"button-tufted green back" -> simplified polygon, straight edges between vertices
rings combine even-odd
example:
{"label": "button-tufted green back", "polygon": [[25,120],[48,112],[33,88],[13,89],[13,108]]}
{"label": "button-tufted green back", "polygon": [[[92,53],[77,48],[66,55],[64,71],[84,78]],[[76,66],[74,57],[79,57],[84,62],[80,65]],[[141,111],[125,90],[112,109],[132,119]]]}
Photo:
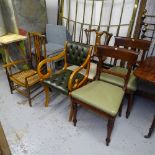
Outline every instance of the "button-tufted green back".
{"label": "button-tufted green back", "polygon": [[89,50],[89,46],[84,44],[72,42],[68,42],[67,44],[66,55],[67,64],[71,65],[75,65],[79,66],[83,64],[83,63],[86,59],[86,58],[88,55]]}

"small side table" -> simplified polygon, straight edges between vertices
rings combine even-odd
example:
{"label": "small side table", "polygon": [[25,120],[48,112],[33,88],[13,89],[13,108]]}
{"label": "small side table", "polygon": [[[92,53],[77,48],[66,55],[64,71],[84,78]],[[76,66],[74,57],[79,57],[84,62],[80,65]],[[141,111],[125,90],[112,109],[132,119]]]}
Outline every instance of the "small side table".
{"label": "small side table", "polygon": [[21,41],[26,40],[26,38],[28,37],[17,34],[8,34],[6,35],[5,35],[1,37],[0,38],[0,44],[4,50],[5,58],[5,63],[11,62],[10,61],[10,60],[8,52],[8,45],[12,43],[17,43]]}

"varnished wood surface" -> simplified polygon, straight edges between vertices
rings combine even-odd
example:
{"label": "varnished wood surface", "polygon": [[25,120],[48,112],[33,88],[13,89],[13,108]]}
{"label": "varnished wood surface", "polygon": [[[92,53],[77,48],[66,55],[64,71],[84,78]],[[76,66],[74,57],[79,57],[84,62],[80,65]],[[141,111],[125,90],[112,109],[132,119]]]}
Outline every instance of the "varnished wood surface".
{"label": "varnished wood surface", "polygon": [[147,81],[155,83],[155,55],[154,57],[150,57],[146,58],[134,72],[135,76],[136,76],[141,79]]}
{"label": "varnished wood surface", "polygon": [[6,139],[3,129],[1,125],[1,122],[0,124],[0,155],[11,155],[11,150],[10,152],[9,146]]}

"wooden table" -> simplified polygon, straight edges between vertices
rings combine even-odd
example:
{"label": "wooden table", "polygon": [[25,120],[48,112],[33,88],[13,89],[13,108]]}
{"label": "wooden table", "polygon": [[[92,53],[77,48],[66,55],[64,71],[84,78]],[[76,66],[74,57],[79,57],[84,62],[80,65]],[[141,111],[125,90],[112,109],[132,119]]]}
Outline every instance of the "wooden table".
{"label": "wooden table", "polygon": [[21,41],[26,40],[26,38],[28,37],[17,34],[9,34],[5,35],[1,37],[0,38],[0,45],[3,47],[5,55],[5,63],[8,63],[10,60],[8,52],[8,45],[12,43],[16,43]]}
{"label": "wooden table", "polygon": [[[146,58],[134,72],[134,75],[139,78],[146,81],[151,82],[154,84],[155,84],[155,56],[151,57]],[[153,120],[151,127],[150,127],[148,135],[145,136],[145,138],[149,138],[154,130],[155,126],[155,114]]]}
{"label": "wooden table", "polygon": [[143,80],[155,83],[155,55],[154,57],[150,57],[146,58],[147,59],[143,61],[140,65],[134,72],[135,76]]}

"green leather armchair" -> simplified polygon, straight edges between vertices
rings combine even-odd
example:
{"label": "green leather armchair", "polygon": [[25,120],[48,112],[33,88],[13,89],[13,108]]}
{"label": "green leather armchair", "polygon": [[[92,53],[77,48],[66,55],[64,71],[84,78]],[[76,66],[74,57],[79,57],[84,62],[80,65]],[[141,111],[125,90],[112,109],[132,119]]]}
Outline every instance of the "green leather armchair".
{"label": "green leather armchair", "polygon": [[[45,104],[45,106],[48,106],[49,98],[49,94],[48,96],[49,90],[49,88],[54,89],[55,89],[66,95],[69,95],[71,91],[76,89],[80,87],[86,83],[88,79],[88,77],[90,66],[90,61],[92,49],[92,47],[90,46],[79,43],[71,42],[66,42],[64,50],[60,54],[50,58],[48,58],[42,61],[38,66],[38,74],[42,83],[44,87],[46,99]],[[49,62],[50,63],[59,59],[62,59],[63,57],[65,62],[63,68],[55,73],[52,74],[52,69],[48,67],[47,68],[47,72],[46,74],[42,74],[42,68],[46,63],[47,67]],[[74,70],[70,70],[69,67],[70,66],[74,66],[75,69]]]}

